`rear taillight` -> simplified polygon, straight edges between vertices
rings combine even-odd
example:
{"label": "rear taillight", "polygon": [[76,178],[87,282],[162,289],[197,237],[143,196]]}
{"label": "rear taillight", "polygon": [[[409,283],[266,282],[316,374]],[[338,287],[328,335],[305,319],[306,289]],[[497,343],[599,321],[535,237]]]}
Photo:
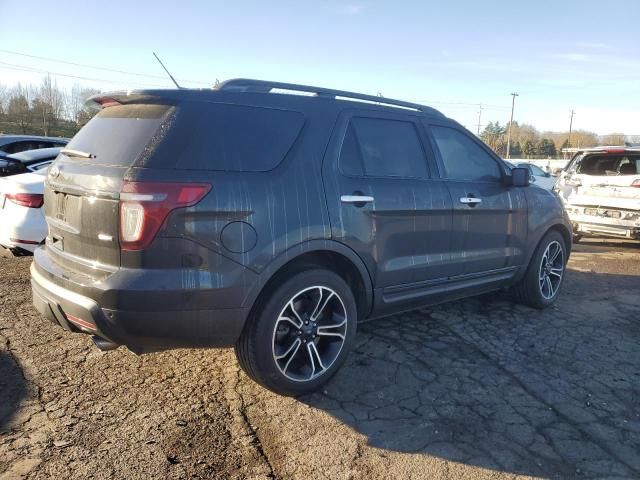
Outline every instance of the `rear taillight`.
{"label": "rear taillight", "polygon": [[4,195],[7,199],[18,205],[30,208],[38,208],[42,207],[43,203],[43,194],[21,193],[8,193]]}
{"label": "rear taillight", "polygon": [[632,182],[631,187],[640,188],[640,179],[637,179]]}
{"label": "rear taillight", "polygon": [[128,182],[124,181],[120,196],[120,245],[123,250],[140,250],[146,248],[151,242],[164,222],[168,214],[174,209],[192,206],[199,202],[211,189],[211,184],[193,183],[135,182]]}

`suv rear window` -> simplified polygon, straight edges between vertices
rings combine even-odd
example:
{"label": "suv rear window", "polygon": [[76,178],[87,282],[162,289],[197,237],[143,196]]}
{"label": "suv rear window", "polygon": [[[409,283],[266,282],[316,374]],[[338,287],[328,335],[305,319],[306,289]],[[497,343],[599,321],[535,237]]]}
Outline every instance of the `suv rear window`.
{"label": "suv rear window", "polygon": [[604,176],[609,175],[613,176],[622,175],[638,175],[640,172],[640,156],[622,155],[587,155],[580,159],[579,158],[576,168],[577,173],[589,175],[599,175]]}
{"label": "suv rear window", "polygon": [[[66,148],[94,154],[96,158],[90,160],[91,163],[113,166],[131,166],[142,152],[149,141],[158,129],[172,107],[165,105],[139,104],[113,106],[102,109],[73,138]],[[73,160],[86,161],[86,160],[72,156]]]}
{"label": "suv rear window", "polygon": [[181,169],[253,172],[267,171],[276,167],[284,158],[296,139],[304,122],[304,115],[298,112],[268,108],[216,103],[196,102],[186,102],[176,107],[176,111],[165,134],[158,141],[153,154],[143,161],[143,165],[155,168],[177,168]]}

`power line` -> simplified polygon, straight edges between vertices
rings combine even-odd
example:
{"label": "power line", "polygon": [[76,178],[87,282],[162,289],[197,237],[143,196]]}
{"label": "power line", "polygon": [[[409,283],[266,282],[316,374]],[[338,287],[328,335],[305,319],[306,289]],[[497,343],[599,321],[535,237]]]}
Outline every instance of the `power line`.
{"label": "power line", "polygon": [[18,65],[0,61],[0,68],[22,71],[44,74],[50,74],[56,76],[60,76],[64,77],[91,81],[124,85],[151,86],[167,88],[167,84],[156,84],[133,82],[126,81],[108,80],[91,77],[67,74],[37,68]]}
{"label": "power line", "polygon": [[[143,77],[155,79],[163,79],[167,77],[157,75],[147,74],[129,71],[110,68],[87,64],[79,63],[47,57],[34,55],[8,50],[0,49],[0,53],[20,56],[57,63],[80,67],[128,75]],[[212,82],[208,82],[196,80],[178,79],[184,82],[194,83],[212,86]]]}

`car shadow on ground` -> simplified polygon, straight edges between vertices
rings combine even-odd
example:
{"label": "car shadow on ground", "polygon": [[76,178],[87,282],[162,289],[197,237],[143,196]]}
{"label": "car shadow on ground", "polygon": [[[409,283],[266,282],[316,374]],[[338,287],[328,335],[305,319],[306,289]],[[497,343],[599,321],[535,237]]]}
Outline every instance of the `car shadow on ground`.
{"label": "car shadow on ground", "polygon": [[5,432],[9,427],[13,418],[18,410],[22,400],[27,396],[27,385],[20,368],[13,358],[6,351],[0,351],[0,433]]}
{"label": "car shadow on ground", "polygon": [[[535,476],[563,477],[636,477],[640,474],[640,352],[637,346],[640,335],[640,305],[628,277],[570,271],[566,290],[555,307],[540,311],[513,304],[506,294],[493,294],[360,324],[356,344],[346,363],[323,391],[300,399],[305,403],[326,411],[365,436],[373,447],[400,452],[422,453],[487,468]],[[625,285],[616,293],[616,284]]]}

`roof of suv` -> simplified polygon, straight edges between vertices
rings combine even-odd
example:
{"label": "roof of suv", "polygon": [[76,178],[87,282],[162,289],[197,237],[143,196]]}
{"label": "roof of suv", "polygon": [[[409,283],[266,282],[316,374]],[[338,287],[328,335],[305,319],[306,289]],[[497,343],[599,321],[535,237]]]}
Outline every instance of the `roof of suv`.
{"label": "roof of suv", "polygon": [[154,98],[171,98],[179,101],[201,97],[205,98],[223,93],[284,94],[292,94],[303,98],[308,97],[325,100],[354,102],[372,108],[387,109],[399,109],[417,112],[436,117],[445,118],[443,114],[435,109],[424,105],[383,97],[326,88],[278,82],[248,79],[232,79],[220,83],[217,87],[210,89],[174,89],[125,91],[103,93],[92,97],[88,100],[104,105],[112,99],[120,103],[134,103],[142,100]]}

